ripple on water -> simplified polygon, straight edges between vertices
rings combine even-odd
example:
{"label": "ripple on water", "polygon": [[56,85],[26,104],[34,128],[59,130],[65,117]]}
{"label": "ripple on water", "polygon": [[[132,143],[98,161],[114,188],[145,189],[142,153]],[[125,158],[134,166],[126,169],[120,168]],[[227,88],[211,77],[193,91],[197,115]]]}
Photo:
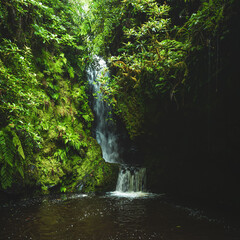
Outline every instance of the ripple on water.
{"label": "ripple on water", "polygon": [[56,240],[119,240],[135,240],[139,239],[144,240],[203,240],[207,239],[216,240],[235,240],[240,239],[240,229],[225,229],[222,223],[206,221],[198,210],[194,210],[168,203],[166,198],[161,194],[156,194],[141,192],[135,193],[109,192],[105,195],[68,194],[32,199],[13,203],[6,206],[0,206],[0,239],[4,240],[8,239],[21,240],[25,239]]}

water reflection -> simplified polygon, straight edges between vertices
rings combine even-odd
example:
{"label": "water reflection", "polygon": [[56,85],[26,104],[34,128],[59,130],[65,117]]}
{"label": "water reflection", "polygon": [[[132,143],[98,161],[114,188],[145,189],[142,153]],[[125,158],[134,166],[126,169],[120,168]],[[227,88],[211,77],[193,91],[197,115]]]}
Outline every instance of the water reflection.
{"label": "water reflection", "polygon": [[138,198],[131,198],[115,196],[110,193],[104,196],[68,195],[55,198],[50,197],[31,201],[25,201],[0,207],[0,220],[1,232],[0,239],[17,239],[62,240],[86,240],[132,240],[140,239],[145,240],[153,239],[160,240],[235,240],[239,239],[240,234],[239,229],[235,231],[224,229],[223,225],[209,222],[206,218],[200,220],[194,216],[190,216],[189,212],[164,202],[161,195],[146,196]]}

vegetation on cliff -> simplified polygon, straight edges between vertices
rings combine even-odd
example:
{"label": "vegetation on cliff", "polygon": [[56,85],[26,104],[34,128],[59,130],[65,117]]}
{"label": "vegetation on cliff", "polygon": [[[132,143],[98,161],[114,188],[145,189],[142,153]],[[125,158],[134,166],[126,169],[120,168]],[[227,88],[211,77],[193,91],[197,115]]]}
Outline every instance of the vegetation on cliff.
{"label": "vegetation on cliff", "polygon": [[87,93],[88,89],[85,74],[88,53],[85,41],[86,35],[81,28],[83,12],[80,2],[53,0],[36,1],[32,0],[9,0],[1,1],[0,8],[0,135],[0,175],[1,189],[5,189],[9,192],[18,192],[37,186],[45,192],[54,187],[64,192],[77,190],[92,191],[98,186],[107,185],[107,180],[111,176],[112,168],[104,162],[101,156],[101,150],[95,139],[91,138],[91,127],[93,119],[93,114],[89,106]]}
{"label": "vegetation on cliff", "polygon": [[[184,99],[195,86],[192,80],[193,61],[198,61],[198,56],[210,48],[215,49],[211,42],[224,38],[226,34],[228,17],[232,14],[234,1],[226,1],[222,0],[212,1],[176,1],[178,2],[168,1],[164,2],[153,0],[126,0],[122,1],[114,0],[109,0],[102,2],[96,0],[94,11],[93,30],[98,48],[100,54],[105,54],[109,59],[109,65],[112,75],[105,86],[106,79],[103,79],[103,90],[111,104],[115,107],[115,111],[121,116],[131,137],[140,136],[144,131],[144,124],[150,102],[161,99],[164,103],[172,102],[179,108],[184,105]],[[209,79],[197,81],[201,84],[207,83]],[[195,98],[198,98],[198,92],[195,92]]]}

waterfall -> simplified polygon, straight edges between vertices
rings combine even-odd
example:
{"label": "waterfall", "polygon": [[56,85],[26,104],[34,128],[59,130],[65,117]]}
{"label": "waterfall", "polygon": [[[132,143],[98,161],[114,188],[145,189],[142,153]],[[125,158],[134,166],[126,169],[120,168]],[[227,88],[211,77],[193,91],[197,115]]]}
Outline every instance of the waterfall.
{"label": "waterfall", "polygon": [[128,167],[123,165],[120,170],[119,173],[116,189],[116,191],[121,192],[142,192],[146,191],[146,168]]}
{"label": "waterfall", "polygon": [[[98,96],[93,98],[93,110],[95,114],[96,125],[95,128],[95,136],[97,141],[101,147],[104,160],[107,162],[114,163],[120,162],[119,155],[118,138],[116,132],[116,128],[114,124],[110,119],[109,113],[111,109],[104,100],[100,89],[101,85],[97,80],[107,67],[105,61],[99,57],[95,57],[98,63],[98,67],[92,67],[88,69],[88,80],[93,90],[93,95]],[[105,76],[109,75],[105,72]]]}
{"label": "waterfall", "polygon": [[119,156],[119,140],[117,134],[116,127],[110,117],[109,113],[111,110],[110,106],[104,101],[101,91],[101,83],[97,80],[103,73],[107,78],[108,74],[105,70],[107,66],[105,61],[99,57],[95,57],[99,67],[90,67],[88,70],[88,78],[89,84],[92,86],[93,94],[97,96],[93,99],[93,109],[95,116],[96,123],[95,126],[95,136],[97,141],[101,147],[104,160],[110,163],[120,163],[120,166],[118,179],[115,193],[138,193],[146,191],[146,168],[132,167],[122,164],[122,161]]}

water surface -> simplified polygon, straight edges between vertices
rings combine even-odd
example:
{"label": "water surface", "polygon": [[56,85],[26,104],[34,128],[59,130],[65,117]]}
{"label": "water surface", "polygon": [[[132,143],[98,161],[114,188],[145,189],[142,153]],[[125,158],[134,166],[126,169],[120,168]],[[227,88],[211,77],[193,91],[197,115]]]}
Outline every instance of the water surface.
{"label": "water surface", "polygon": [[162,240],[240,240],[240,229],[232,228],[217,220],[210,219],[201,215],[194,210],[167,203],[163,195],[147,194],[136,193],[132,194],[120,194],[116,192],[112,192],[101,196],[92,196],[80,194],[53,196],[31,199],[26,199],[10,203],[0,206],[0,222],[1,230],[0,239],[15,239],[66,240],[123,240],[138,239],[147,240],[151,239]]}

